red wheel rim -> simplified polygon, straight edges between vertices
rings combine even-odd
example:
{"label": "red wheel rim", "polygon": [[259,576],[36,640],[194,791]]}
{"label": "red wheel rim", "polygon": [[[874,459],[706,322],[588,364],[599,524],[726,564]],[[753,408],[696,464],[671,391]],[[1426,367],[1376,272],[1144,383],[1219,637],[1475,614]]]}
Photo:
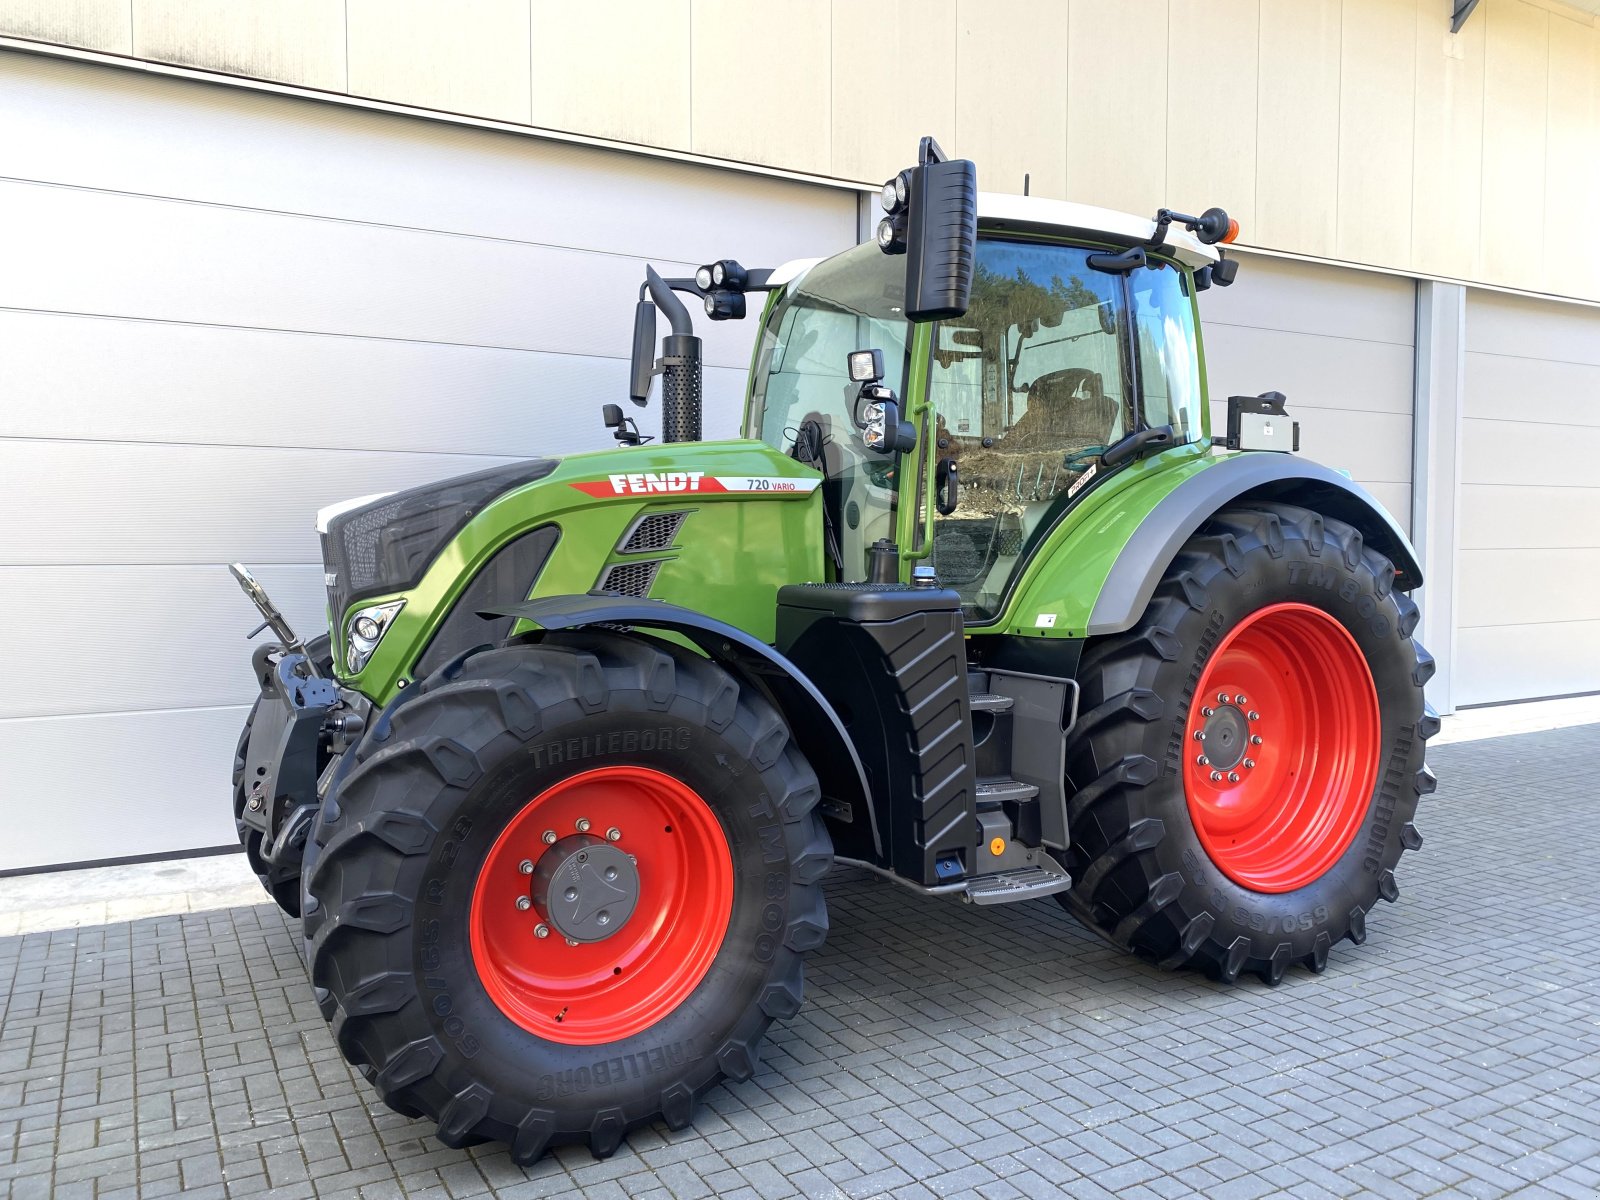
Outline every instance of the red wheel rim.
{"label": "red wheel rim", "polygon": [[1280,893],[1296,890],[1321,877],[1347,851],[1365,815],[1376,783],[1381,736],[1378,699],[1369,666],[1351,634],[1329,613],[1302,603],[1279,603],[1255,611],[1233,628],[1207,662],[1191,705],[1186,730],[1185,792],[1193,825],[1212,862],[1234,882],[1257,892]]}
{"label": "red wheel rim", "polygon": [[[540,1037],[567,1044],[590,1045],[615,1041],[646,1029],[677,1008],[703,980],[722,945],[732,909],[735,876],[728,841],[715,814],[693,788],[659,771],[633,765],[594,769],[566,779],[531,799],[511,820],[493,845],[478,875],[470,912],[470,941],[474,964],[487,993],[511,1020]],[[637,871],[637,903],[616,932],[599,941],[570,944],[537,904],[518,906],[535,886],[522,864],[535,863],[584,829],[634,858]],[[556,848],[546,844],[547,831],[556,835]],[[549,935],[536,936],[541,924]]]}

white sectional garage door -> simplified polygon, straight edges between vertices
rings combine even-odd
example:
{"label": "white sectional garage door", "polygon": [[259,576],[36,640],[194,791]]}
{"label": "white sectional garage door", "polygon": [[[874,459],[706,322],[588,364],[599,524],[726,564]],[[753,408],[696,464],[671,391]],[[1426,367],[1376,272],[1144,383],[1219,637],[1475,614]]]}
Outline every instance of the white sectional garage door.
{"label": "white sectional garage door", "polygon": [[1600,691],[1600,309],[1469,290],[1466,321],[1466,374],[1462,429],[1455,688],[1458,705]]}
{"label": "white sectional garage door", "polygon": [[[0,547],[0,870],[227,844],[234,836],[226,808],[232,747],[248,701],[248,607],[224,568],[235,557],[249,562],[302,629],[321,628],[323,599],[312,513],[327,503],[526,457],[605,445],[598,406],[624,396],[632,308],[647,259],[673,271],[726,255],[756,266],[839,250],[856,240],[853,192],[0,51],[0,107],[4,126],[0,224],[8,233],[0,284],[0,472],[6,504]],[[717,325],[706,331],[708,436],[733,436],[754,322]]]}
{"label": "white sectional garage door", "polygon": [[1410,279],[1256,255],[1244,256],[1236,283],[1227,289],[1214,287],[1200,295],[1214,432],[1225,433],[1226,397],[1277,390],[1286,396],[1291,414],[1300,422],[1302,455],[1349,473],[1410,530],[1415,308],[1415,285]]}

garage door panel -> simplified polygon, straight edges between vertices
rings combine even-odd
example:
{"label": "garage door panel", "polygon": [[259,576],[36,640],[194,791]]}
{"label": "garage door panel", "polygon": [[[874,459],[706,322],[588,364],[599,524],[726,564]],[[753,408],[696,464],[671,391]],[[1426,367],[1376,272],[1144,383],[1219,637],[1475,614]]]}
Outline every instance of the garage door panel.
{"label": "garage door panel", "polygon": [[[1409,489],[1411,422],[1409,415],[1334,410],[1305,407],[1292,409],[1291,414],[1301,425],[1300,456],[1339,470],[1346,470],[1360,483],[1376,482],[1399,484]],[[1226,428],[1226,406],[1213,401],[1212,410],[1213,429],[1219,434]]]}
{"label": "garage door panel", "polygon": [[1538,362],[1572,362],[1600,366],[1600,308],[1576,304],[1562,304],[1505,294],[1471,291],[1465,332],[1469,353],[1506,355]]}
{"label": "garage door panel", "polygon": [[1591,692],[1600,686],[1600,621],[1575,622],[1462,629],[1457,634],[1457,660],[1453,675],[1454,700],[1459,706]]}
{"label": "garage door panel", "polygon": [[[569,246],[650,258],[685,256],[696,262],[735,256],[753,267],[832,252],[855,241],[856,199],[849,190],[800,189],[786,181],[632,155],[235,89],[206,87],[22,55],[0,55],[0,104],[19,132],[7,140],[5,175],[105,189]],[[670,197],[671,221],[661,221],[661,199]]]}
{"label": "garage door panel", "polygon": [[1549,622],[1600,621],[1600,548],[1573,549],[1461,550],[1458,561],[1459,589],[1455,601],[1459,628]]}
{"label": "garage door panel", "polygon": [[[575,250],[27,184],[0,183],[0,208],[9,227],[29,230],[29,237],[11,245],[0,285],[0,306],[221,325],[331,333],[615,357],[630,347],[634,306],[644,269],[638,260]],[[755,322],[701,322],[704,359],[721,366],[748,366]],[[665,272],[690,273],[693,264],[661,262]]]}
{"label": "garage door panel", "polygon": [[[615,445],[599,419],[605,401],[624,403],[645,433],[659,434],[661,409],[655,399],[646,410],[626,405],[628,365],[625,359],[42,313],[0,311],[0,363],[5,363],[7,404],[0,408],[0,436],[445,452],[525,457]],[[705,372],[707,436],[736,436],[748,371],[714,366]]]}
{"label": "garage door panel", "polygon": [[[57,567],[0,567],[0,660],[12,678],[28,679],[28,687],[0,690],[0,718],[213,706],[246,703],[253,694],[246,635],[260,620],[222,562],[213,565]],[[299,633],[307,637],[326,629],[326,598],[321,565],[264,565],[255,573]]]}
{"label": "garage door panel", "polygon": [[1600,546],[1600,487],[1558,487],[1479,484],[1462,484],[1459,527],[1460,547],[1471,550],[1592,548]]}
{"label": "garage door panel", "polygon": [[20,805],[46,805],[48,820],[17,820],[13,809],[0,848],[0,871],[75,862],[202,849],[235,844],[236,837],[226,800],[230,793],[233,748],[248,709],[242,705],[222,708],[0,720],[0,794]]}
{"label": "garage door panel", "polygon": [[1257,395],[1273,389],[1285,395],[1292,413],[1313,406],[1410,414],[1412,406],[1412,348],[1386,342],[1333,339],[1272,329],[1208,323],[1204,330],[1207,367],[1212,397],[1224,402],[1229,395]]}
{"label": "garage door panel", "polygon": [[1213,287],[1199,295],[1200,312],[1208,328],[1214,323],[1291,331],[1323,336],[1411,345],[1414,341],[1415,289],[1411,279],[1244,253],[1237,283],[1227,288]]}
{"label": "garage door panel", "polygon": [[1464,483],[1491,483],[1573,487],[1600,487],[1600,426],[1555,426],[1469,419],[1462,423],[1462,476]]}
{"label": "garage door panel", "polygon": [[[1473,352],[1467,355],[1464,412],[1468,418],[1592,426],[1600,426],[1600,365],[1548,361]],[[1600,320],[1591,337],[1600,342]]]}

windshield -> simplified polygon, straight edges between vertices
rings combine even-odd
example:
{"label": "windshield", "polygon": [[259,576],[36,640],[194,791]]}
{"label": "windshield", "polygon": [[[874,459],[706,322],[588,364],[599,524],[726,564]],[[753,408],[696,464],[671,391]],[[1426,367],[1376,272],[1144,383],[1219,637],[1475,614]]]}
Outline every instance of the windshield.
{"label": "windshield", "polygon": [[848,379],[847,354],[872,347],[882,351],[887,385],[903,398],[907,343],[911,328],[902,315],[904,260],[886,255],[870,242],[815,265],[792,282],[767,318],[757,351],[747,433],[824,471],[829,549],[840,579],[854,581],[866,579],[867,548],[875,539],[894,537],[895,471],[910,461],[865,450],[852,415],[860,386]]}

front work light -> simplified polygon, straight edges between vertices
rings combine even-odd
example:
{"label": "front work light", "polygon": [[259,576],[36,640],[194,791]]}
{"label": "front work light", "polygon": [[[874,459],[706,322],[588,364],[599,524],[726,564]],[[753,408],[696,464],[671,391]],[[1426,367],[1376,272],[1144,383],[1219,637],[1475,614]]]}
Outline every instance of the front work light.
{"label": "front work light", "polygon": [[882,251],[891,254],[902,254],[906,252],[905,232],[903,215],[885,216],[878,224],[876,232],[876,241]]}
{"label": "front work light", "polygon": [[716,290],[708,293],[704,301],[705,313],[713,320],[743,319],[746,314],[746,303],[744,295],[740,292],[724,290]]}
{"label": "front work light", "polygon": [[850,352],[847,357],[849,377],[852,382],[863,383],[877,382],[884,377],[883,352],[878,349],[866,349]]}
{"label": "front work light", "polygon": [[711,265],[702,265],[696,270],[695,277],[696,286],[702,291],[709,291],[713,286],[713,269]]}
{"label": "front work light", "polygon": [[365,607],[352,614],[347,624],[346,637],[346,667],[351,674],[359,673],[366,665],[394,618],[403,607],[404,601],[399,600],[382,604]]}

